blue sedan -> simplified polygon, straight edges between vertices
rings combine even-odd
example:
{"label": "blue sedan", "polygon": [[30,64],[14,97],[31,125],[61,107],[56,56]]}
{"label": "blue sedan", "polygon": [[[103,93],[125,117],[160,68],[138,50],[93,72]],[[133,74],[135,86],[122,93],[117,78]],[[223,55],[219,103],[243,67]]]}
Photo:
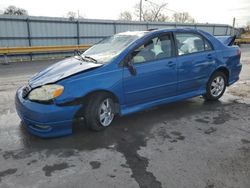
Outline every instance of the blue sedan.
{"label": "blue sedan", "polygon": [[218,100],[223,94],[226,88],[237,81],[242,67],[240,60],[241,52],[237,46],[233,46],[234,38],[229,36],[217,38],[203,31],[191,29],[161,29],[161,30],[126,32],[109,37],[94,45],[83,53],[60,61],[33,76],[29,81],[27,85],[18,89],[16,95],[16,106],[17,112],[29,132],[40,137],[53,137],[71,134],[74,120],[85,119],[84,124],[92,130],[99,131],[109,127],[116,115],[122,116],[150,108],[159,105],[194,97],[201,95],[207,100]]}

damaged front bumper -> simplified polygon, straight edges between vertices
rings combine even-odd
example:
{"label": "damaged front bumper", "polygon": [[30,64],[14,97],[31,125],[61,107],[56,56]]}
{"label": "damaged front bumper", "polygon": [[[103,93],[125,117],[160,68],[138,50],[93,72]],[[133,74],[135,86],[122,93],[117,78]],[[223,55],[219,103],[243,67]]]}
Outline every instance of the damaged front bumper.
{"label": "damaged front bumper", "polygon": [[43,104],[31,101],[22,97],[23,88],[19,88],[16,93],[15,102],[17,112],[21,120],[23,121],[25,126],[30,133],[43,138],[55,137],[64,136],[72,133],[72,126],[75,114],[80,108],[80,106],[58,106],[55,104]]}

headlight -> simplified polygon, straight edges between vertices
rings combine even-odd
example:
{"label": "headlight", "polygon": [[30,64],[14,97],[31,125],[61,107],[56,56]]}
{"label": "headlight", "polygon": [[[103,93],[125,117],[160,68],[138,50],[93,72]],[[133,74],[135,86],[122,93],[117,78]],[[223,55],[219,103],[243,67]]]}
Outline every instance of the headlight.
{"label": "headlight", "polygon": [[52,84],[50,85],[45,85],[41,87],[37,88],[33,90],[29,93],[28,98],[31,100],[44,101],[48,101],[55,98],[59,96],[63,93],[64,87],[60,85]]}

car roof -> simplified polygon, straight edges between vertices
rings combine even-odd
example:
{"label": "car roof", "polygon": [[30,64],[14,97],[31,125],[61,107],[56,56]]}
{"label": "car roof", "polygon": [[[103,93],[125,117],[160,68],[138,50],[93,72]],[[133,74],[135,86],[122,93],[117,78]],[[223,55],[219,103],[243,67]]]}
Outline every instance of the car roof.
{"label": "car roof", "polygon": [[207,33],[201,30],[190,28],[162,28],[160,29],[152,29],[145,31],[129,31],[116,34],[119,35],[134,35],[149,36],[153,34],[156,34],[164,32],[186,32],[203,33],[203,34]]}
{"label": "car roof", "polygon": [[148,32],[152,33],[169,32],[201,32],[201,30],[190,28],[163,28],[159,29],[155,29]]}
{"label": "car roof", "polygon": [[143,35],[147,33],[149,33],[149,31],[127,31],[125,32],[118,33],[115,35]]}

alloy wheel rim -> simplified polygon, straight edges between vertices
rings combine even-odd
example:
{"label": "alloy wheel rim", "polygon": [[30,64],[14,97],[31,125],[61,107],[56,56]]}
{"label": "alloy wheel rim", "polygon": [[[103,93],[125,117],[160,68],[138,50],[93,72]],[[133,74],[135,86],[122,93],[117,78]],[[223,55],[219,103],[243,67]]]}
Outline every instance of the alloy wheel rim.
{"label": "alloy wheel rim", "polygon": [[105,127],[110,125],[113,120],[114,116],[113,107],[113,103],[112,99],[108,98],[106,99],[100,104],[99,111],[99,120],[102,126],[106,126]]}
{"label": "alloy wheel rim", "polygon": [[210,92],[213,97],[218,97],[223,91],[225,87],[225,82],[223,77],[222,76],[219,76],[215,77],[211,84],[210,88]]}

